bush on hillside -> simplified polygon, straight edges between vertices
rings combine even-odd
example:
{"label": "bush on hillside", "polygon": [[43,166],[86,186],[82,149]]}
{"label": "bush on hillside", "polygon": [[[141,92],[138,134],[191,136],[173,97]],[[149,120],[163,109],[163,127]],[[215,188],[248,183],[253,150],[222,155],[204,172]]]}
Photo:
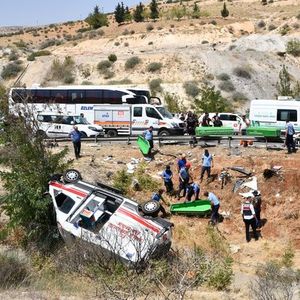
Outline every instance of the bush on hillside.
{"label": "bush on hillside", "polygon": [[163,90],[162,85],[161,87],[162,79],[158,78],[156,79],[152,79],[149,83],[149,87],[152,95],[154,96],[158,93],[162,92]]}
{"label": "bush on hillside", "polygon": [[251,75],[249,71],[249,68],[245,67],[236,67],[233,69],[233,73],[235,76],[247,79],[251,79],[252,76]]}
{"label": "bush on hillside", "polygon": [[15,62],[13,62],[3,67],[3,69],[1,73],[1,77],[5,80],[13,78],[17,76],[23,69],[23,67],[19,64]]}
{"label": "bush on hillside", "polygon": [[231,92],[235,90],[235,88],[233,84],[230,80],[226,80],[228,81],[224,81],[220,83],[218,87],[219,87],[220,90],[227,92]]}
{"label": "bush on hillside", "polygon": [[187,95],[192,97],[196,97],[200,92],[200,88],[198,86],[197,82],[193,81],[186,81],[185,83],[184,81],[183,88],[184,88]]}
{"label": "bush on hillside", "polygon": [[239,92],[235,92],[234,94],[233,92],[232,99],[232,100],[237,102],[240,101],[245,101],[249,100],[248,97],[243,94],[244,93]]}
{"label": "bush on hillside", "polygon": [[44,56],[48,56],[52,54],[50,51],[46,50],[39,50],[41,51],[34,52],[30,54],[27,58],[28,61],[34,61],[36,57]]}
{"label": "bush on hillside", "polygon": [[128,59],[127,60],[125,64],[125,69],[127,69],[125,70],[132,69],[136,66],[141,63],[141,59],[139,58],[140,57],[134,56]]}
{"label": "bush on hillside", "polygon": [[154,28],[155,27],[151,24],[149,24],[146,26],[146,30],[149,32],[153,30]]}
{"label": "bush on hillside", "polygon": [[108,60],[113,63],[117,61],[117,56],[115,54],[111,54],[108,56]]}
{"label": "bush on hillside", "polygon": [[41,50],[49,47],[57,45],[57,41],[54,39],[49,39],[47,40],[42,43],[41,42],[40,48]]}
{"label": "bush on hillside", "polygon": [[292,55],[297,57],[300,56],[300,41],[296,39],[289,41],[286,46],[286,52]]}
{"label": "bush on hillside", "polygon": [[19,55],[16,51],[12,51],[9,55],[8,57],[9,61],[15,61],[19,59]]}
{"label": "bush on hillside", "polygon": [[225,81],[230,80],[230,76],[226,73],[221,73],[216,76],[216,77],[218,80]]}
{"label": "bush on hillside", "polygon": [[97,69],[99,72],[101,74],[110,68],[111,68],[112,64],[113,63],[108,60],[102,60],[104,61],[100,61],[97,65]]}
{"label": "bush on hillside", "polygon": [[[68,84],[69,83],[73,83],[75,79],[74,76],[75,68],[75,62],[72,57],[68,56],[67,55],[62,63],[59,59],[54,59],[50,70],[50,80],[54,80],[61,81]],[[71,77],[72,78],[74,78],[73,82]]]}
{"label": "bush on hillside", "polygon": [[153,62],[147,65],[147,71],[150,72],[155,72],[161,70],[162,66],[162,63],[154,62]]}

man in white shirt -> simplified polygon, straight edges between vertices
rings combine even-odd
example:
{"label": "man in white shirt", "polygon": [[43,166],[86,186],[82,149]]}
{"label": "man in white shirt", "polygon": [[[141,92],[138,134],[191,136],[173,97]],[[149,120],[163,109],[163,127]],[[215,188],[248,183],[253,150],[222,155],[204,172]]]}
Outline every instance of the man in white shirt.
{"label": "man in white shirt", "polygon": [[251,225],[255,239],[256,240],[258,240],[258,236],[256,230],[256,217],[254,208],[251,202],[250,203],[250,198],[247,198],[245,202],[242,204],[241,209],[241,213],[243,217],[243,220],[245,224],[246,238],[247,242],[250,242],[250,233],[249,231]]}

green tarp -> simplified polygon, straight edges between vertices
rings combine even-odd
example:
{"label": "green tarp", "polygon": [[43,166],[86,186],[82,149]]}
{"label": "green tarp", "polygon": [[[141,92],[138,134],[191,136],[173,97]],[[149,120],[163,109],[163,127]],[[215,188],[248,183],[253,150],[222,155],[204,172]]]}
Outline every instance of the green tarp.
{"label": "green tarp", "polygon": [[280,137],[281,133],[281,132],[280,128],[274,127],[252,126],[254,127],[248,127],[246,130],[247,135],[251,136],[262,137],[276,137],[276,138]]}
{"label": "green tarp", "polygon": [[234,132],[233,128],[229,127],[210,127],[200,126],[202,127],[197,127],[195,130],[196,136],[231,136],[235,133]]}
{"label": "green tarp", "polygon": [[145,155],[147,155],[149,153],[150,147],[149,142],[146,140],[141,136],[139,136],[137,140],[137,143],[141,152]]}
{"label": "green tarp", "polygon": [[197,200],[195,201],[194,201],[183,203],[172,204],[170,209],[171,213],[176,214],[181,214],[200,215],[205,215],[209,213],[211,209],[211,206],[210,201],[206,200]]}

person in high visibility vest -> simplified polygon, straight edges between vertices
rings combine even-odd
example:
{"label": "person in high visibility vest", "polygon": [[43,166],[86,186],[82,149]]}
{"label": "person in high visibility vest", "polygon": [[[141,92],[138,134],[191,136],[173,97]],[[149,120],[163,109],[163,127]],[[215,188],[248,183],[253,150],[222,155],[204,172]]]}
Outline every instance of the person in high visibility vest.
{"label": "person in high visibility vest", "polygon": [[249,232],[250,226],[252,228],[255,239],[256,240],[258,240],[258,237],[256,229],[256,225],[257,221],[254,208],[252,203],[251,202],[250,197],[248,197],[244,203],[242,203],[241,209],[241,213],[243,217],[243,220],[245,224],[246,240],[248,242],[250,242],[251,238],[250,237],[250,230]]}

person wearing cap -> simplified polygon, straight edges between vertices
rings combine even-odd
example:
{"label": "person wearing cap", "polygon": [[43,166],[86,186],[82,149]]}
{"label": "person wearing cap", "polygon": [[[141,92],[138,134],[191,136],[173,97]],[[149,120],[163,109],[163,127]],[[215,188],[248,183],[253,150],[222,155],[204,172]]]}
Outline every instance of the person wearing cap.
{"label": "person wearing cap", "polygon": [[251,202],[251,197],[247,197],[247,198],[244,203],[242,203],[241,209],[241,213],[243,217],[243,220],[245,224],[246,240],[248,242],[250,242],[250,233],[249,231],[251,225],[255,239],[256,240],[258,240],[258,237],[256,229],[256,221],[257,223],[255,211],[252,203]]}
{"label": "person wearing cap", "polygon": [[149,147],[150,145],[149,151],[147,155],[148,158],[151,158],[151,151],[153,148],[153,126],[151,126],[146,130],[144,131],[143,136],[145,139],[146,140],[149,142]]}
{"label": "person wearing cap", "polygon": [[206,148],[202,157],[202,165],[200,178],[200,182],[202,182],[205,172],[207,172],[207,177],[209,178],[211,174],[211,168],[213,165],[213,158],[212,156]]}
{"label": "person wearing cap", "polygon": [[186,202],[192,201],[192,197],[195,196],[194,200],[198,200],[199,198],[200,188],[199,184],[193,182],[189,184],[188,183],[186,190]]}
{"label": "person wearing cap", "polygon": [[218,198],[214,193],[206,191],[205,193],[204,191],[204,196],[208,198],[208,199],[211,203],[211,224],[214,225],[217,223],[219,219],[219,215],[218,211],[220,207],[220,202]]}
{"label": "person wearing cap", "polygon": [[180,196],[182,189],[183,191],[183,197],[187,196],[186,195],[186,189],[189,182],[190,177],[189,172],[189,168],[190,170],[191,165],[188,161],[185,166],[180,169],[179,176],[179,183],[178,196],[178,200],[180,200],[181,196]]}
{"label": "person wearing cap", "polygon": [[71,139],[73,144],[75,156],[76,159],[80,158],[81,144],[81,132],[79,131],[77,126],[73,126],[73,130],[70,132],[69,136]]}
{"label": "person wearing cap", "polygon": [[167,216],[167,213],[165,209],[161,204],[160,201],[164,202],[167,206],[168,205],[167,203],[162,196],[162,195],[164,191],[163,189],[159,189],[157,193],[153,193],[152,197],[151,198],[152,201],[156,201],[160,203],[160,211],[162,212],[163,216],[163,217]]}
{"label": "person wearing cap", "polygon": [[173,191],[173,181],[172,183],[173,174],[171,170],[170,165],[167,165],[165,170],[164,170],[162,174],[162,178],[163,178],[166,189],[167,194],[168,193],[172,193]]}
{"label": "person wearing cap", "polygon": [[181,155],[177,162],[178,172],[179,173],[181,168],[184,167],[185,167],[187,161],[186,160],[186,156],[184,153],[182,154]]}

